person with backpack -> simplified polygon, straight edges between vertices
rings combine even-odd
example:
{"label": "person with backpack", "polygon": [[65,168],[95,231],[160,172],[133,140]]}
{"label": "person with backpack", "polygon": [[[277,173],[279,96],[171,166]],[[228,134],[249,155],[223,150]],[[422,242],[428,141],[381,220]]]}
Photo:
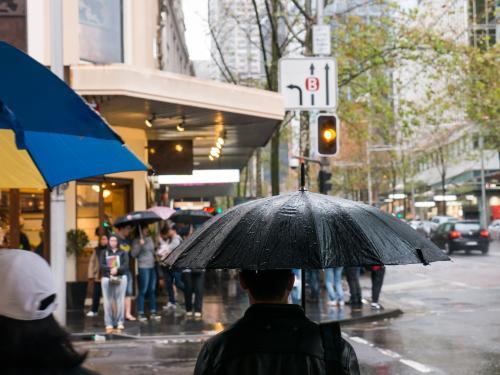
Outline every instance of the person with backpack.
{"label": "person with backpack", "polygon": [[319,325],[308,318],[301,306],[287,303],[294,284],[294,275],[292,270],[242,270],[239,275],[241,287],[247,291],[250,304],[243,317],[222,332],[207,340],[200,351],[194,371],[194,375],[218,375],[227,374],[250,375],[296,375],[359,374],[359,365],[354,351],[351,345],[341,337],[339,323],[331,323],[327,325]]}

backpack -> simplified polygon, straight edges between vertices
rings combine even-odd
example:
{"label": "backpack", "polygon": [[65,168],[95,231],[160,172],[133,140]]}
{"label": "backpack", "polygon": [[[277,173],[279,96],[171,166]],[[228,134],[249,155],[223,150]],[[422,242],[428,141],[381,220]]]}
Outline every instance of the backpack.
{"label": "backpack", "polygon": [[331,375],[335,374],[350,375],[359,375],[360,373],[359,364],[354,350],[350,344],[346,340],[342,338],[339,322],[328,322],[319,324],[325,354],[326,374]]}

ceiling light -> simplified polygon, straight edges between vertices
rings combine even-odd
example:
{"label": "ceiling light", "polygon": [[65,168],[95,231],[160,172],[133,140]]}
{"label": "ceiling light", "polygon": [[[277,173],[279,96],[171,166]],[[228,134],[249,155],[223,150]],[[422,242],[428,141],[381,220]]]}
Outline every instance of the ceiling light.
{"label": "ceiling light", "polygon": [[103,196],[104,198],[108,198],[111,194],[111,191],[106,189],[104,190],[103,191]]}
{"label": "ceiling light", "polygon": [[179,123],[176,127],[177,131],[182,132],[186,131],[185,130],[185,127],[184,129],[182,122],[180,125]]}
{"label": "ceiling light", "polygon": [[183,150],[183,146],[180,144],[176,144],[175,146],[175,150],[178,152],[182,152]]}
{"label": "ceiling light", "polygon": [[221,150],[222,148],[222,144],[218,143],[217,142],[216,147],[217,149]]}
{"label": "ceiling light", "polygon": [[211,155],[210,155],[207,157],[211,160],[209,161],[214,161],[215,160],[213,156]]}
{"label": "ceiling light", "polygon": [[153,124],[150,119],[146,119],[145,122],[146,126],[151,128],[153,125]]}
{"label": "ceiling light", "polygon": [[224,145],[225,141],[224,142],[224,138],[220,137],[218,137],[217,142],[217,144],[221,143],[219,144]]}
{"label": "ceiling light", "polygon": [[92,185],[92,190],[96,191],[94,192],[99,192],[100,190],[100,189],[99,185]]}

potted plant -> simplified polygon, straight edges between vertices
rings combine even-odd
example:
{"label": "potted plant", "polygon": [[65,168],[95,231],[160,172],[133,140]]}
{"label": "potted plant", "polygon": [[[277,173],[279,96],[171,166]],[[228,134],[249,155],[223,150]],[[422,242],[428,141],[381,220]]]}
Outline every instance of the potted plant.
{"label": "potted plant", "polygon": [[[71,282],[67,282],[67,311],[82,311],[84,308],[85,300],[87,292],[87,281],[75,281]],[[80,256],[80,255],[84,254],[84,250],[89,243],[89,239],[86,233],[80,229],[72,229],[67,232],[67,243],[66,250],[68,255]]]}

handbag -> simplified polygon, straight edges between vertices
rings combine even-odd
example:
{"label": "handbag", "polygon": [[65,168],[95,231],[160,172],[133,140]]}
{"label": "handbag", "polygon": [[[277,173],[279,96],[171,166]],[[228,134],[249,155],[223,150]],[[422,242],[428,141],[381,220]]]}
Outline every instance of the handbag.
{"label": "handbag", "polygon": [[122,280],[122,277],[120,276],[110,276],[110,281],[109,281],[111,285],[120,285]]}

